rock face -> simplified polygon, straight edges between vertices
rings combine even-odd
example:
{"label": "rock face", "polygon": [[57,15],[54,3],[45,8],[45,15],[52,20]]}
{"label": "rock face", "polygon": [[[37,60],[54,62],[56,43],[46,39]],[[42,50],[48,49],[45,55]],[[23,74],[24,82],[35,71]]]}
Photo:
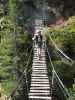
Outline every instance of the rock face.
{"label": "rock face", "polygon": [[54,7],[56,9],[56,13],[58,13],[63,16],[67,18],[70,16],[73,16],[75,13],[75,0],[48,0],[48,3],[50,7]]}
{"label": "rock face", "polygon": [[2,5],[3,11],[5,16],[6,15],[7,15],[8,10],[7,12],[8,8],[8,0],[1,0],[0,2]]}

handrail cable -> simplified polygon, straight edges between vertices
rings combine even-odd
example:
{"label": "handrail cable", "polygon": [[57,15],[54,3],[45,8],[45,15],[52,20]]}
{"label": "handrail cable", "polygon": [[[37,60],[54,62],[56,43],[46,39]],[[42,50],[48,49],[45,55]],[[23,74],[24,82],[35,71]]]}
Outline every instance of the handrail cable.
{"label": "handrail cable", "polygon": [[[9,96],[8,95],[6,100],[9,100],[11,96],[18,88],[19,84],[20,84],[24,74],[25,74],[25,79],[26,77],[26,69],[24,69],[23,73],[19,79],[16,86],[15,87]],[[28,65],[31,57],[32,49],[31,49],[29,57],[25,68],[27,68]],[[27,80],[27,79],[26,78],[26,80]],[[26,83],[27,83],[27,82],[26,81]],[[27,89],[27,91],[28,91],[28,90]]]}
{"label": "handrail cable", "polygon": [[[54,75],[55,75],[63,89],[64,89],[68,97],[70,97],[70,92],[69,94],[68,90],[64,85],[58,75],[57,72],[56,72],[53,64],[49,53],[47,45],[46,46],[47,52],[49,59],[49,60],[51,64],[53,75],[53,79],[54,77]],[[52,85],[54,80],[54,79],[52,81]]]}
{"label": "handrail cable", "polygon": [[[27,67],[30,61],[32,52],[33,51],[33,47],[30,53],[29,59],[27,63],[26,70],[24,70],[25,77],[26,81],[27,90],[27,94],[28,94],[29,88],[28,87],[28,83],[27,76],[29,72],[28,70],[27,72]],[[30,69],[31,69],[31,68],[30,67]]]}
{"label": "handrail cable", "polygon": [[[35,41],[33,41],[33,44],[32,49],[34,49],[35,43]],[[27,74],[32,70],[32,66],[28,71]]]}
{"label": "handrail cable", "polygon": [[51,43],[52,42],[55,47],[55,49],[61,53],[66,59],[71,61],[73,65],[73,63],[74,61],[69,57],[60,49],[58,47],[52,38],[50,34],[49,36],[50,36]]}
{"label": "handrail cable", "polygon": [[63,59],[62,55],[57,51],[56,52],[59,56],[61,60],[64,64],[67,64],[71,66],[73,65],[69,62],[65,62]]}
{"label": "handrail cable", "polygon": [[[67,95],[69,99],[71,96],[69,92],[68,91],[68,90],[64,85],[60,79],[58,75],[55,70],[53,72],[57,79],[59,83],[60,88],[63,89],[65,90],[63,92],[63,90],[62,91],[64,94],[67,99]],[[65,94],[64,92],[65,91],[67,93]],[[62,86],[62,87],[61,88],[61,86]]]}

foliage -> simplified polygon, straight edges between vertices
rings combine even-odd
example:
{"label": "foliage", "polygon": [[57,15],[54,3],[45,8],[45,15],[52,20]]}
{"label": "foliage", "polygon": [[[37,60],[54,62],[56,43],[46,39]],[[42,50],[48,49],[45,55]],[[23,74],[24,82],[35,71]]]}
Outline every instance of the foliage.
{"label": "foliage", "polygon": [[[11,90],[6,87],[7,81],[8,83],[8,87],[11,82],[11,80],[14,81],[15,77],[13,74],[14,67],[13,66],[13,48],[12,33],[12,26],[11,22],[8,17],[4,17],[4,19],[2,23],[3,27],[3,28],[0,32],[1,37],[0,50],[0,80],[4,89],[5,93],[7,93],[7,95],[10,91]],[[13,87],[13,84],[10,86]]]}
{"label": "foliage", "polygon": [[[16,79],[18,80],[22,73],[25,68],[26,65],[28,60],[29,53],[32,47],[30,46],[32,45],[31,42],[31,35],[27,32],[25,28],[21,26],[17,23],[15,23],[15,19],[13,6],[15,6],[14,2],[13,2],[10,0],[9,1],[10,6],[9,9],[10,7],[9,14],[9,15],[3,17],[3,20],[1,24],[2,28],[0,32],[1,37],[0,50],[1,50],[0,53],[0,80],[2,85],[4,89],[4,93],[9,94],[11,92],[12,92],[14,85],[13,83],[15,83]],[[15,32],[14,30],[15,28]]]}
{"label": "foliage", "polygon": [[75,41],[74,43],[75,39],[75,24],[74,19],[73,17],[73,22],[71,19],[71,23],[65,27],[58,27],[52,28],[48,28],[48,33],[50,33],[45,35],[47,35],[48,38],[49,36],[49,34],[51,35],[55,42],[58,46],[60,48],[69,56],[74,59],[75,59]]}
{"label": "foliage", "polygon": [[74,60],[75,60],[75,17],[73,17],[69,19],[69,23],[70,22],[66,27],[62,27],[58,26],[60,27],[57,26],[53,28],[52,27],[50,28],[46,28],[46,33],[47,31],[46,36],[47,40],[49,48],[49,49],[51,56],[55,69],[63,83],[66,85],[73,96],[72,98],[74,98],[74,93],[75,95],[73,84],[74,84],[75,72],[75,64],[73,64],[73,65],[66,60],[62,55],[59,55],[54,47],[54,46],[51,41],[50,39],[50,35],[54,41],[59,48],[63,51],[70,57]]}

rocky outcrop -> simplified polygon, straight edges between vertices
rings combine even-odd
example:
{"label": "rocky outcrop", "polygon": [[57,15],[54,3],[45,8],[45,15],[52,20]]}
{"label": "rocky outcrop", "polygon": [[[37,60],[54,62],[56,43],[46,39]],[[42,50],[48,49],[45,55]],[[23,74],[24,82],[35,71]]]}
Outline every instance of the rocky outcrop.
{"label": "rocky outcrop", "polygon": [[58,13],[63,16],[67,18],[70,16],[73,16],[75,13],[75,0],[48,0],[48,2],[49,6],[55,8],[56,13]]}

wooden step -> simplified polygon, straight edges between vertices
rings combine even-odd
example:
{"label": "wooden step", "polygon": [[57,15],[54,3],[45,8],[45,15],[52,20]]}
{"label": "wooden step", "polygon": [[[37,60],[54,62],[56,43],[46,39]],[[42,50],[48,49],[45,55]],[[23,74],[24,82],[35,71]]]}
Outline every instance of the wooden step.
{"label": "wooden step", "polygon": [[41,66],[46,67],[46,64],[45,64],[33,63],[33,65],[31,66],[36,67],[34,66],[43,67]]}
{"label": "wooden step", "polygon": [[[44,63],[42,64],[46,63],[45,59],[44,58],[42,59],[41,57],[41,60],[38,60],[38,57],[36,60],[35,57],[33,63]],[[44,60],[43,61],[43,59],[44,59]]]}
{"label": "wooden step", "polygon": [[37,73],[35,72],[45,73],[43,72],[47,73],[47,70],[33,70],[31,71]]}
{"label": "wooden step", "polygon": [[37,46],[34,50],[34,54],[32,67],[31,82],[30,87],[30,91],[28,95],[29,97],[29,99],[38,100],[52,100],[51,95],[52,94],[51,89],[51,85],[49,83],[48,75],[46,74],[48,74],[47,70],[46,61],[45,57],[46,59],[45,51],[46,50],[42,49],[41,54],[41,59],[40,60],[38,59],[39,57],[38,58]]}
{"label": "wooden step", "polygon": [[48,75],[44,74],[40,75],[41,74],[31,74],[31,77],[46,77]]}
{"label": "wooden step", "polygon": [[38,87],[36,86],[41,87],[50,87],[50,85],[48,84],[37,84],[39,83],[35,84],[36,83],[32,84],[31,85],[31,86],[35,86]]}
{"label": "wooden step", "polygon": [[32,69],[37,70],[47,70],[47,68],[45,67],[32,67]]}
{"label": "wooden step", "polygon": [[47,70],[43,69],[33,69],[31,70],[36,72],[37,70],[38,72],[42,71],[47,72]]}
{"label": "wooden step", "polygon": [[43,65],[33,65],[32,68],[36,67],[41,68],[46,68],[46,65],[42,64]]}
{"label": "wooden step", "polygon": [[44,95],[49,96],[51,94],[47,92],[40,92],[42,93],[38,92],[33,92],[35,93],[32,92],[30,93],[29,94],[29,95],[40,96],[46,96]]}
{"label": "wooden step", "polygon": [[31,68],[35,67],[39,67],[37,68],[41,67],[45,67],[46,69],[46,64],[34,64],[32,65],[33,67]]}
{"label": "wooden step", "polygon": [[41,90],[50,90],[50,87],[36,87],[34,86],[29,89],[32,90],[30,89],[38,90],[40,89]]}
{"label": "wooden step", "polygon": [[38,66],[40,67],[37,66],[34,66],[31,68],[38,69],[42,69],[46,70],[47,68],[45,66],[43,67]]}
{"label": "wooden step", "polygon": [[50,91],[48,90],[30,90],[30,92],[35,93],[50,93]]}
{"label": "wooden step", "polygon": [[34,72],[31,72],[35,74],[41,74],[39,75],[43,74],[47,74],[47,72],[42,72],[44,71],[40,72],[36,72],[38,71]]}
{"label": "wooden step", "polygon": [[49,80],[47,79],[30,79],[33,81],[45,82],[49,82]]}
{"label": "wooden step", "polygon": [[[47,81],[42,81],[44,82],[40,81],[42,82],[36,81],[32,81],[32,84],[49,84],[49,82]],[[50,83],[50,85],[51,85],[51,84]]]}
{"label": "wooden step", "polygon": [[33,60],[38,62],[38,61],[45,61],[45,58],[40,58],[40,60],[39,59],[39,57],[35,57],[37,58],[33,58]]}
{"label": "wooden step", "polygon": [[[40,57],[36,55],[36,56],[33,57],[33,59],[39,58]],[[41,55],[41,59],[45,59],[45,56]]]}
{"label": "wooden step", "polygon": [[34,76],[33,75],[32,79],[48,79],[48,77],[42,77],[40,76],[41,77],[36,76],[38,77]]}
{"label": "wooden step", "polygon": [[[43,58],[46,57],[45,53],[42,53],[41,51],[41,55]],[[32,57],[39,57],[37,52],[33,54],[35,55]]]}
{"label": "wooden step", "polygon": [[48,96],[29,96],[30,99],[33,99],[38,100],[36,99],[41,100],[52,100],[52,97]]}
{"label": "wooden step", "polygon": [[[38,55],[38,52],[36,51],[35,50],[34,55]],[[45,56],[45,52],[43,51],[41,51],[41,55],[44,54]]]}

